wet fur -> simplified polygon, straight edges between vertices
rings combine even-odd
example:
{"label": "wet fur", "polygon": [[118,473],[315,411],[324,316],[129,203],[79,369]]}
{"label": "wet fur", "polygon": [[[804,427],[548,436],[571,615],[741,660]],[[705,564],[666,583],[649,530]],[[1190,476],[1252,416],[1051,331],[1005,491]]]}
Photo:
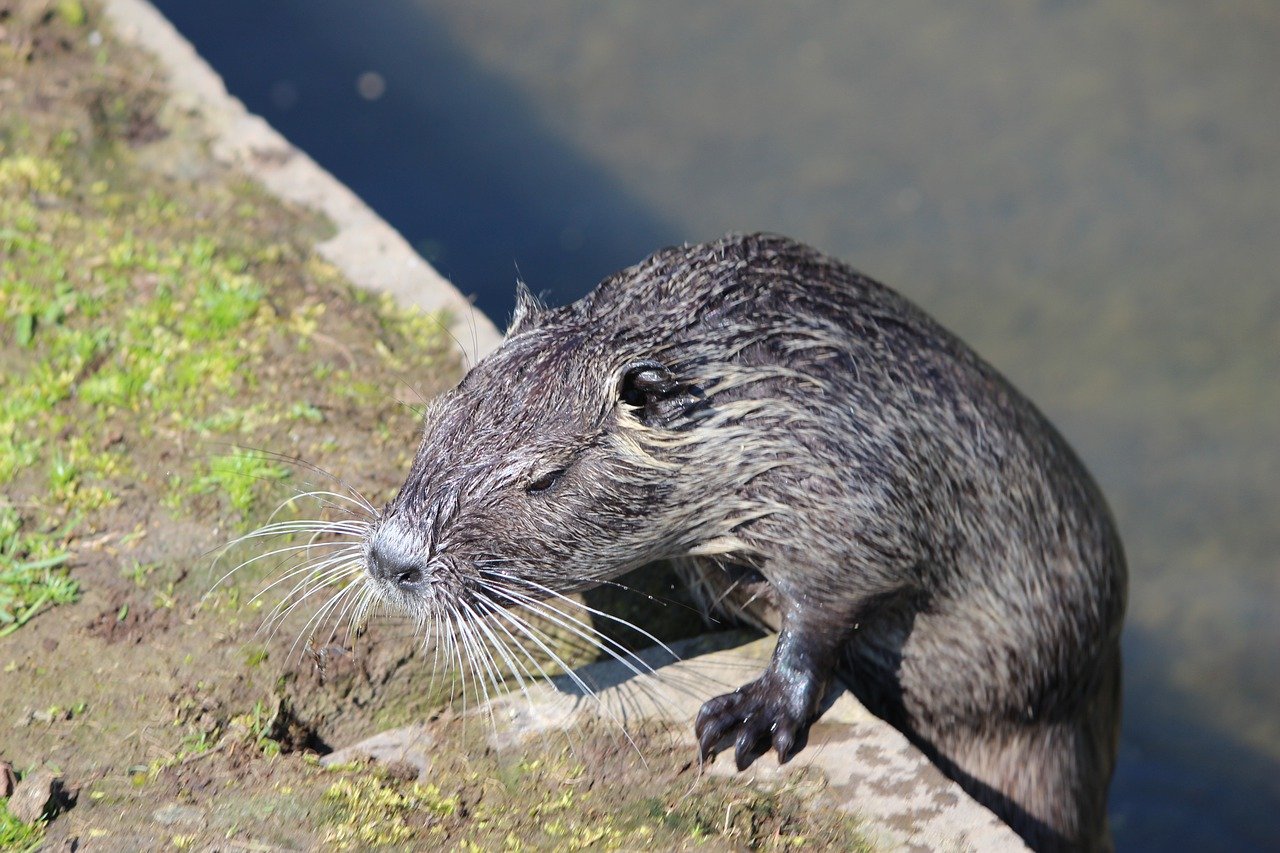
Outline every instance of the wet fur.
{"label": "wet fur", "polygon": [[1106,794],[1114,763],[1119,712],[1119,640],[1127,578],[1122,550],[1103,498],[1075,455],[1038,410],[970,349],[902,297],[832,259],[783,237],[756,235],[661,251],[567,307],[543,308],[525,290],[503,345],[428,409],[421,446],[403,488],[376,521],[364,549],[377,594],[427,622],[453,601],[481,614],[523,598],[583,589],[656,559],[676,559],[708,605],[781,631],[777,654],[762,679],[707,703],[697,725],[706,752],[732,742],[741,767],[772,746],[785,761],[800,748],[825,689],[837,675],[875,712],[907,735],[942,769],[1039,849],[1104,846]]}

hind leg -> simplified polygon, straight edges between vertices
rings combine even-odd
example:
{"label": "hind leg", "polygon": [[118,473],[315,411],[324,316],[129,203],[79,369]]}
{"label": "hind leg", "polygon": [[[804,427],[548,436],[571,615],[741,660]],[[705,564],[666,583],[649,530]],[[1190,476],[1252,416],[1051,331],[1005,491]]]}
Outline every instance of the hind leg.
{"label": "hind leg", "polygon": [[1120,705],[1120,649],[1114,642],[1098,663],[1095,673],[1070,706],[1046,709],[1034,720],[953,726],[943,730],[931,730],[911,720],[899,726],[946,775],[1007,822],[1035,850],[1103,851],[1112,849],[1106,818],[1106,800],[1116,756]]}

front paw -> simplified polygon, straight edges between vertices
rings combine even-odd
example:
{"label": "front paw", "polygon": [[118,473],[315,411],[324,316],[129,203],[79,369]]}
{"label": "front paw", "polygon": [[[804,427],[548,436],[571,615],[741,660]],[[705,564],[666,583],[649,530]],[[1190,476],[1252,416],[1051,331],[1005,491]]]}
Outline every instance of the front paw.
{"label": "front paw", "polygon": [[763,677],[741,687],[734,692],[713,698],[704,704],[696,720],[695,727],[703,760],[712,757],[725,741],[735,741],[735,764],[740,771],[745,769],[758,757],[771,748],[777,752],[779,763],[786,763],[805,746],[813,715],[806,697],[792,695],[768,673]]}

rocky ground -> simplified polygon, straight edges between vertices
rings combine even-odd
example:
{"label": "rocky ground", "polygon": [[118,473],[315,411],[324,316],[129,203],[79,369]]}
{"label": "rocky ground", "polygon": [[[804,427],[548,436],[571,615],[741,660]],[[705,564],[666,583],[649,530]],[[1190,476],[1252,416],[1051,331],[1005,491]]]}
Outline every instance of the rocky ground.
{"label": "rocky ground", "polygon": [[[378,618],[357,636],[307,622],[342,583],[321,587],[273,632],[262,628],[293,580],[257,595],[293,565],[288,552],[222,576],[241,561],[306,539],[227,543],[257,527],[293,496],[319,489],[384,501],[398,483],[415,445],[416,406],[457,380],[465,363],[440,316],[414,314],[354,288],[314,250],[329,226],[313,215],[284,205],[211,157],[198,120],[171,104],[162,75],[148,58],[116,41],[95,6],[75,0],[0,0],[0,722],[5,805],[0,805],[0,849],[359,849],[381,844],[414,848],[851,848],[862,844],[853,818],[805,809],[812,783],[759,787],[704,775],[668,730],[654,725],[582,724],[574,731],[501,749],[482,737],[486,723],[460,713],[482,684],[450,674],[396,619]],[[390,726],[431,720],[437,744],[428,779],[393,763],[320,765],[319,756]],[[341,499],[287,502],[273,520],[342,519]],[[585,663],[595,652],[561,636],[554,647],[567,663]],[[696,621],[677,609],[684,632]]]}

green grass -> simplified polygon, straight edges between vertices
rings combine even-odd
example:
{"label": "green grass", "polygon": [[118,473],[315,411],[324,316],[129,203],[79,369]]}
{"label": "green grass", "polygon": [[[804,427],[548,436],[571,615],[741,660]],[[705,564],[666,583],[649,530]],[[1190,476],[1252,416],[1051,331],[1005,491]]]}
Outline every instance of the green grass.
{"label": "green grass", "polygon": [[29,824],[22,822],[8,811],[6,802],[0,800],[0,850],[16,853],[32,853],[40,848],[45,834],[42,823]]}
{"label": "green grass", "polygon": [[66,575],[64,566],[70,555],[58,548],[59,535],[24,533],[21,517],[12,507],[0,505],[0,638],[11,634],[44,609],[74,601],[78,595],[78,584]]}
{"label": "green grass", "polygon": [[[0,636],[11,633],[44,609],[75,600],[79,585],[67,575],[68,553],[60,548],[85,515],[117,504],[116,484],[134,477],[132,456],[102,437],[133,428],[145,439],[162,430],[197,432],[214,399],[242,386],[241,366],[261,353],[262,336],[251,333],[263,305],[264,287],[249,274],[247,261],[202,235],[183,240],[161,231],[148,217],[172,220],[171,205],[154,199],[127,212],[105,182],[85,188],[71,177],[71,168],[55,159],[24,154],[0,158],[0,336],[7,368],[0,376],[0,499],[10,498],[0,512]],[[197,490],[224,489],[228,505],[246,516],[253,506],[256,480],[235,481],[234,474],[279,480],[280,473],[255,458],[233,454],[225,466],[213,464]],[[31,530],[14,506],[23,506],[30,518],[57,519],[58,535]],[[223,433],[237,428],[244,420],[233,408],[221,421]]]}
{"label": "green grass", "polygon": [[[234,211],[223,232],[210,225],[210,214],[155,188],[132,186],[139,176],[120,165],[121,150],[84,145],[68,130],[41,144],[23,127],[6,126],[0,118],[0,362],[0,547],[0,636],[12,632],[45,609],[74,600],[79,589],[67,570],[74,567],[74,538],[99,529],[103,513],[121,506],[123,491],[155,493],[174,516],[214,513],[230,527],[246,528],[277,503],[289,469],[260,452],[238,449],[242,443],[288,450],[278,439],[293,423],[303,428],[323,425],[335,398],[369,409],[386,403],[387,384],[368,380],[369,367],[356,370],[349,350],[336,366],[324,298],[271,297],[281,282],[318,281],[335,288],[336,273],[290,245],[265,241],[237,217],[254,215],[255,196],[221,198],[217,204]],[[374,321],[371,357],[392,371],[420,372],[443,352],[442,317],[398,309],[389,299],[359,297]],[[286,378],[263,379],[291,359],[324,380],[333,392],[325,401],[293,398]]]}
{"label": "green grass", "polygon": [[256,504],[265,484],[282,481],[290,475],[288,469],[261,452],[234,447],[231,453],[216,458],[209,463],[208,472],[199,478],[192,488],[198,493],[216,492],[223,495],[231,507],[247,518]]}
{"label": "green grass", "polygon": [[425,834],[421,827],[410,824],[453,816],[461,804],[456,796],[443,796],[437,786],[414,784],[398,786],[369,775],[361,775],[336,781],[324,792],[323,801],[334,810],[326,823],[325,842],[339,849],[361,849],[402,843]]}

